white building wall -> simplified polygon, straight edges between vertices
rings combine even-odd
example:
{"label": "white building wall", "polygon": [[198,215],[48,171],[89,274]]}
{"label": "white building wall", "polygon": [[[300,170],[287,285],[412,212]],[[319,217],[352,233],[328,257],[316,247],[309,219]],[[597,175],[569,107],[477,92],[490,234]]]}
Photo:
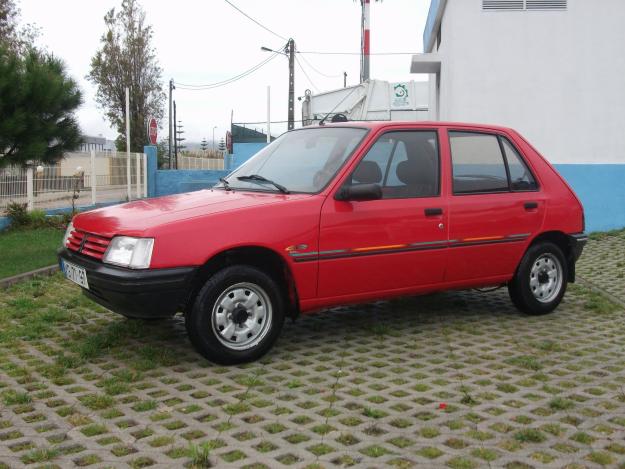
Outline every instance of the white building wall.
{"label": "white building wall", "polygon": [[[442,23],[441,45],[438,52],[441,57],[439,120],[489,123],[510,126],[520,131],[551,161],[557,163],[625,163],[625,0],[568,0],[567,11],[525,11],[491,12],[482,11],[482,0],[448,0]],[[436,109],[436,93],[431,93],[430,109]],[[436,88],[431,76],[431,91]]]}

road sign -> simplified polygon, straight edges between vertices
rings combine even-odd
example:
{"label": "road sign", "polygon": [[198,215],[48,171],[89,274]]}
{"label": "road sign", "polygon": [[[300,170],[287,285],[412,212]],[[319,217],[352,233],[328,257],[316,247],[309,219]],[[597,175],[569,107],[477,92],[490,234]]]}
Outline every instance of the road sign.
{"label": "road sign", "polygon": [[152,145],[156,145],[157,141],[158,125],[157,120],[154,118],[150,118],[148,126],[148,132],[149,140]]}

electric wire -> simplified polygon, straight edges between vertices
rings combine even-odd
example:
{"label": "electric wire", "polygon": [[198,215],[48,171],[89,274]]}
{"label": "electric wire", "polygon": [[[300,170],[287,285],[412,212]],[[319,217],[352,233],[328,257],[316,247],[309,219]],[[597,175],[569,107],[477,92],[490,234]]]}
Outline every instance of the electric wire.
{"label": "electric wire", "polygon": [[189,91],[196,91],[207,90],[227,85],[246,77],[259,69],[281,54],[278,51],[251,68],[237,75],[221,81],[207,84],[201,84],[197,85],[193,84],[187,84],[178,82],[174,82],[176,88]]}
{"label": "electric wire", "polygon": [[265,30],[279,38],[285,41],[289,40],[265,26],[255,19],[243,11],[235,5],[230,1],[228,0],[223,0],[229,5],[247,18]]}
{"label": "electric wire", "polygon": [[342,76],[342,74],[336,75],[329,75],[324,73],[320,71],[315,67],[306,59],[304,55],[302,55],[301,58],[310,68],[318,74],[327,78],[338,78]]}
{"label": "electric wire", "polygon": [[299,60],[297,56],[295,56],[295,60],[300,69],[308,80],[312,87],[313,87],[318,94],[319,90],[319,89],[311,79],[307,72],[306,71],[303,67]]}
{"label": "electric wire", "polygon": [[[324,55],[361,55],[361,52],[346,52],[324,51],[297,51],[298,54]],[[416,55],[421,54],[418,52],[372,52],[368,55],[390,56],[397,55]]]}

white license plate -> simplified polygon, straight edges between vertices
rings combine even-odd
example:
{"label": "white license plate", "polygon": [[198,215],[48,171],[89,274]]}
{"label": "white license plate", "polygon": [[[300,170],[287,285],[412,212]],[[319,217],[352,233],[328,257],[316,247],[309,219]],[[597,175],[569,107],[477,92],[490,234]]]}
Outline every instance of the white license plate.
{"label": "white license plate", "polygon": [[63,272],[66,278],[71,281],[79,285],[84,288],[89,289],[86,271],[84,268],[75,265],[67,262],[63,260],[62,262]]}

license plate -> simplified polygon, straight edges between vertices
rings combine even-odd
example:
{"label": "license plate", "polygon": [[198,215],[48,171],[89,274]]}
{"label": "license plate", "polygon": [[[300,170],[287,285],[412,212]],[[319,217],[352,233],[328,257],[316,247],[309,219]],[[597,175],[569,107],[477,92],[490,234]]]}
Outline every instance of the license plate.
{"label": "license plate", "polygon": [[67,279],[77,284],[86,289],[90,289],[89,288],[86,271],[84,268],[75,265],[62,260],[62,269],[64,274]]}

